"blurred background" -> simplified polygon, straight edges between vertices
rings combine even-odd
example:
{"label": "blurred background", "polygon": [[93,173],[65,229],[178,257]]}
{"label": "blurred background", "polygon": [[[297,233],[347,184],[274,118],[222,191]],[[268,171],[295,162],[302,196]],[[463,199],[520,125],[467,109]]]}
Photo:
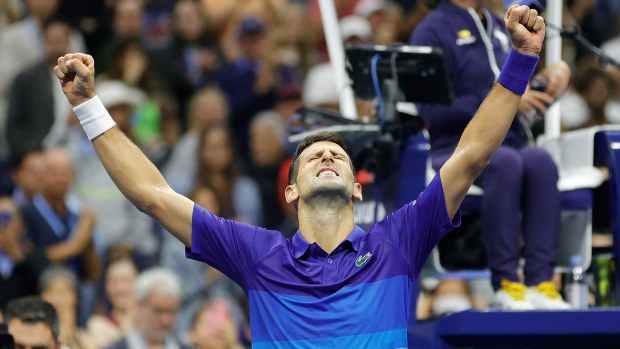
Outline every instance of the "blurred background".
{"label": "blurred background", "polygon": [[[250,346],[248,303],[242,290],[224,275],[206,265],[185,259],[183,246],[152,219],[138,211],[121,195],[105,172],[51,71],[58,57],[69,52],[86,52],[96,58],[96,91],[121,130],[138,145],[165,176],[172,188],[222,217],[275,229],[290,237],[297,231],[296,210],[285,204],[283,195],[290,158],[286,150],[289,122],[299,107],[309,106],[338,111],[339,97],[325,42],[317,0],[0,0],[0,309],[18,296],[39,295],[55,306],[60,316],[62,341],[72,348],[96,348],[113,347],[136,331],[156,342],[158,338],[197,348],[241,348]],[[562,57],[573,72],[568,89],[561,98],[562,131],[599,125],[620,123],[620,71],[600,64],[587,50],[565,38]],[[438,4],[433,0],[335,0],[343,43],[392,44],[407,43],[418,23]],[[620,61],[620,2],[613,0],[564,0],[563,23],[577,29],[589,41]],[[433,278],[423,280],[418,318],[429,318],[469,307],[487,308],[493,292],[487,280],[439,282]],[[594,207],[594,245],[603,248],[611,246],[606,203]],[[372,102],[358,101],[360,117],[374,119]],[[502,18],[505,11],[502,1],[488,0],[486,5]],[[591,305],[613,305],[614,301],[599,299],[592,293]],[[613,259],[605,269],[613,275]]]}

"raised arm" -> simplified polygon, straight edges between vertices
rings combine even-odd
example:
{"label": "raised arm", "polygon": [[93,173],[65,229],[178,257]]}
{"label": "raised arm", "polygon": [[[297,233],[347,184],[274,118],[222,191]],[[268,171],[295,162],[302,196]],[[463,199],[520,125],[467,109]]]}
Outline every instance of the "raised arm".
{"label": "raised arm", "polygon": [[[64,93],[76,112],[104,167],[121,192],[141,211],[151,216],[188,247],[191,245],[193,202],[172,190],[161,174],[136,145],[129,140],[115,125],[111,118],[95,94],[94,87],[94,59],[88,55],[77,53],[60,57],[54,71],[60,82]],[[115,217],[98,217],[102,222]]]}
{"label": "raised arm", "polygon": [[468,189],[475,179],[489,162],[501,144],[510,126],[517,111],[521,97],[530,78],[542,46],[545,33],[545,26],[543,18],[538,15],[537,11],[524,6],[513,5],[508,10],[505,17],[505,24],[513,45],[513,50],[502,70],[500,77],[466,128],[453,154],[440,170],[441,177],[448,213],[451,218],[455,215]]}

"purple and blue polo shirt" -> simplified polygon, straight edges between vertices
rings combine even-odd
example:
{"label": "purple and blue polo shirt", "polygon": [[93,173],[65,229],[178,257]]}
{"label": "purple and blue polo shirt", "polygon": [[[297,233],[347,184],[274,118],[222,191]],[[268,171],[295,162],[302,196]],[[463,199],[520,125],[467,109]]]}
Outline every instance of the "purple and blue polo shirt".
{"label": "purple and blue polo shirt", "polygon": [[333,348],[340,347],[407,348],[407,330],[412,290],[427,257],[439,240],[460,223],[460,213],[451,222],[448,216],[440,177],[438,174],[414,202],[406,205],[371,227],[368,233],[356,226],[334,251],[328,254],[315,243],[310,243],[298,232],[290,239],[285,239],[280,232],[243,224],[218,217],[198,205],[194,206],[192,225],[192,247],[186,251],[186,257],[204,262],[218,269],[242,286],[248,296],[250,305],[250,319],[253,348]]}

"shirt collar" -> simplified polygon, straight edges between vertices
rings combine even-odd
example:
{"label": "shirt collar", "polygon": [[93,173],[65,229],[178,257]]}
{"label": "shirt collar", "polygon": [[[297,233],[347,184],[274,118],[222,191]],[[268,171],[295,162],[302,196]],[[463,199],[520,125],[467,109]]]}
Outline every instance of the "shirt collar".
{"label": "shirt collar", "polygon": [[[292,244],[293,255],[295,259],[301,258],[311,245],[302,235],[299,230],[298,230],[291,240]],[[366,233],[363,229],[356,225],[355,224],[354,228],[344,241],[349,241],[352,247],[356,252],[359,251],[361,242]]]}

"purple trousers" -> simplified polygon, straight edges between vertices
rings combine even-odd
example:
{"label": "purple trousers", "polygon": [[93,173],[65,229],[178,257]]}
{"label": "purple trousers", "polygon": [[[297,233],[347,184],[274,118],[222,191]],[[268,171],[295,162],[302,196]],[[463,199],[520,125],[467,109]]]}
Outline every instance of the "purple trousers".
{"label": "purple trousers", "polygon": [[[550,155],[544,149],[528,146],[517,148],[502,145],[487,166],[474,183],[483,188],[484,193],[481,199],[481,217],[488,263],[492,276],[492,285],[497,290],[500,286],[501,280],[518,281],[517,273],[520,251],[520,232],[523,232],[524,247],[523,256],[526,262],[524,272],[525,284],[531,286],[551,279],[556,255],[560,218],[560,195],[557,188],[558,175],[556,167]],[[450,155],[432,156],[432,166],[437,170],[446,162]]]}

